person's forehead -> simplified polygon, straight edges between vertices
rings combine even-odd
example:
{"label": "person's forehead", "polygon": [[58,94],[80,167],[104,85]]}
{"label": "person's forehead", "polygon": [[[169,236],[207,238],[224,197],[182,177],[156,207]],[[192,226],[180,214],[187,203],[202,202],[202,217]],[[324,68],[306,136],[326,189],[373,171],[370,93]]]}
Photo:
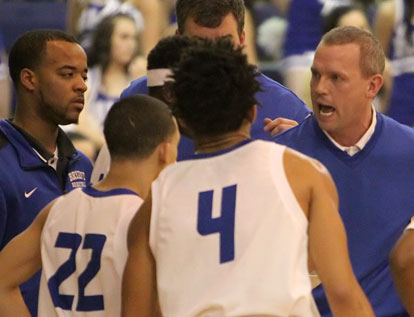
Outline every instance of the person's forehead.
{"label": "person's forehead", "polygon": [[206,37],[209,33],[218,37],[230,35],[238,34],[238,25],[236,19],[232,13],[228,13],[222,20],[220,25],[214,28],[206,27],[196,23],[194,17],[191,16],[186,19],[183,30],[184,35],[193,36]]}
{"label": "person's forehead", "polygon": [[311,68],[313,70],[323,73],[332,73],[341,74],[349,76],[354,76],[360,72],[359,46],[355,44],[351,45],[346,44],[336,45],[322,45],[324,44],[318,46],[315,55]]}
{"label": "person's forehead", "polygon": [[49,63],[64,63],[68,62],[85,63],[86,65],[86,54],[82,47],[78,43],[69,42],[61,40],[55,40],[51,41],[48,41],[46,45],[46,50],[44,58],[44,62]]}
{"label": "person's forehead", "polygon": [[132,20],[126,17],[122,17],[117,19],[115,24],[114,25],[114,32],[117,31],[131,30],[131,29],[135,30],[136,28],[135,22]]}
{"label": "person's forehead", "polygon": [[315,56],[315,60],[319,58],[323,61],[328,57],[337,60],[343,58],[351,59],[356,58],[354,59],[359,59],[360,49],[359,45],[355,43],[333,44],[320,43],[316,50]]}

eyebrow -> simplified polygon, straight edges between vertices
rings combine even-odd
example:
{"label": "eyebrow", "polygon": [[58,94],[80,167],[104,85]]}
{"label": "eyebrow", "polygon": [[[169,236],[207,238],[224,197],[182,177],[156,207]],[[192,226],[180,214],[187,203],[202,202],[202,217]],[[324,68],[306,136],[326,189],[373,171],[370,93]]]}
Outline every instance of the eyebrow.
{"label": "eyebrow", "polygon": [[[77,68],[73,66],[67,65],[65,65],[61,67],[60,66],[59,70],[63,70],[67,69],[75,71],[77,70]],[[82,71],[85,72],[87,73],[88,72],[88,68],[86,68]]]}

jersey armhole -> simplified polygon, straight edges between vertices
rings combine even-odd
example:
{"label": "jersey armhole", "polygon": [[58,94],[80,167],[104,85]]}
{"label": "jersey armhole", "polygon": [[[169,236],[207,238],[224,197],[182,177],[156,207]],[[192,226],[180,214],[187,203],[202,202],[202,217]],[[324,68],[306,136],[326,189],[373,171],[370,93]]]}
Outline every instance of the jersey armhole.
{"label": "jersey armhole", "polygon": [[271,164],[272,176],[276,185],[278,191],[283,199],[283,202],[287,209],[291,211],[291,216],[295,217],[302,226],[308,227],[308,220],[302,208],[297,200],[295,195],[291,187],[286,174],[283,160],[287,147],[282,145],[283,149],[276,151],[275,147],[273,151],[278,154],[269,156],[272,157],[277,157],[277,162],[272,161]]}
{"label": "jersey armhole", "polygon": [[161,204],[160,199],[161,199],[160,188],[160,177],[152,183],[151,190],[151,214],[150,218],[149,239],[149,245],[152,252],[155,258],[157,251],[157,239],[158,223],[160,215],[159,214],[161,211],[159,205]]}
{"label": "jersey armhole", "polygon": [[[121,213],[120,213],[114,237],[114,255],[118,252],[124,252],[124,254],[119,254],[119,258],[127,260],[128,254],[128,233],[131,222],[141,206],[142,206],[143,201],[139,196],[125,195],[129,198],[124,200],[121,195],[118,199],[122,199],[122,204],[120,207]],[[125,262],[115,261],[116,269],[119,275],[120,279],[122,279],[124,268],[125,270]],[[129,199],[132,198],[132,200]]]}
{"label": "jersey armhole", "polygon": [[46,234],[47,229],[54,218],[54,215],[57,211],[59,206],[62,201],[66,196],[67,195],[63,195],[59,197],[58,197],[51,207],[48,214],[46,219],[44,223],[40,238],[40,242],[42,246],[42,241],[46,240],[45,239],[44,235]]}

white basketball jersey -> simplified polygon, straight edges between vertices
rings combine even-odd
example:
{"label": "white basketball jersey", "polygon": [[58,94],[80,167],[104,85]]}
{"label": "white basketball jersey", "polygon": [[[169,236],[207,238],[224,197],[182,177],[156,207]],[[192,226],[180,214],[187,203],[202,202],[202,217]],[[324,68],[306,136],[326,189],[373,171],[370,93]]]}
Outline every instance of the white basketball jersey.
{"label": "white basketball jersey", "polygon": [[193,160],[183,161],[166,168],[152,185],[152,212],[150,232],[150,246],[156,260],[158,292],[163,315],[168,317],[207,316],[319,316],[311,294],[311,288],[307,266],[307,230],[308,222],[291,189],[284,172],[283,157],[285,147],[270,142],[248,140],[233,149],[211,155],[195,155]]}
{"label": "white basketball jersey", "polygon": [[127,248],[127,232],[130,221],[142,203],[142,199],[135,193],[127,189],[116,189],[105,192],[89,187],[82,189],[76,189],[58,199],[51,209],[43,229],[41,240],[42,272],[39,297],[39,316],[119,316],[121,311],[121,288],[122,276],[128,253]]}
{"label": "white basketball jersey", "polygon": [[414,216],[413,218],[412,216],[411,221],[407,227],[406,230],[413,229],[414,231]]}

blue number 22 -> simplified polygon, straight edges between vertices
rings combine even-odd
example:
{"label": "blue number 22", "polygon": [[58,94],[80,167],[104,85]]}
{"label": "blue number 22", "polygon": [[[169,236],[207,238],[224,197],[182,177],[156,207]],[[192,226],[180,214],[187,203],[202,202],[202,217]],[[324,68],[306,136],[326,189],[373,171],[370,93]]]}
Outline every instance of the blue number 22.
{"label": "blue number 22", "polygon": [[[106,240],[106,236],[101,234],[86,234],[84,240],[83,249],[92,249],[92,253],[91,258],[86,268],[78,278],[78,302],[76,307],[76,311],[93,311],[104,310],[104,306],[103,295],[97,295],[85,296],[85,288],[96,275],[100,269],[101,255]],[[64,295],[59,293],[59,288],[60,284],[76,271],[76,263],[75,258],[82,241],[82,235],[71,233],[60,232],[55,243],[55,248],[66,248],[72,250],[68,260],[63,263],[52,277],[48,281],[48,287],[55,307],[59,307],[65,310],[72,310],[74,295]]]}
{"label": "blue number 22", "polygon": [[199,193],[198,202],[198,213],[197,230],[202,235],[207,235],[215,233],[220,233],[220,264],[234,260],[234,252],[235,248],[234,243],[235,221],[235,214],[236,194],[237,184],[222,188],[221,216],[216,218],[212,218],[212,212],[213,190],[205,191]]}

